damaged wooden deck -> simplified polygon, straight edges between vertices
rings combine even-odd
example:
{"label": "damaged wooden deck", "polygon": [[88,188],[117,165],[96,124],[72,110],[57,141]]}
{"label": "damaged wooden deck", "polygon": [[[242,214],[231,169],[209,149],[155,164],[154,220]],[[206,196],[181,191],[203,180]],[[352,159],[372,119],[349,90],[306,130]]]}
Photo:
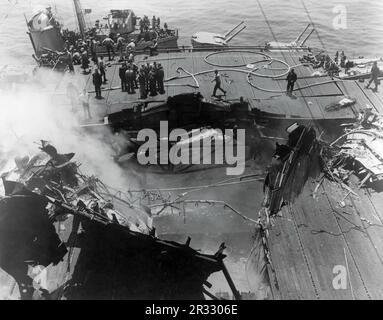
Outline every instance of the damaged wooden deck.
{"label": "damaged wooden deck", "polygon": [[[269,243],[272,263],[275,270],[271,275],[274,299],[383,299],[383,200],[382,195],[368,190],[358,190],[359,199],[352,195],[345,200],[346,206],[342,207],[339,203],[347,194],[347,190],[332,182],[325,180],[316,192],[316,199],[312,198],[317,181],[308,181],[302,193],[296,201],[282,210],[280,217],[276,218],[276,224],[270,231]],[[346,289],[336,289],[333,284],[334,279],[339,272],[338,265],[346,271]]]}
{"label": "damaged wooden deck", "polygon": [[[282,210],[282,217],[276,219],[276,224],[270,232],[270,243],[271,258],[275,272],[271,277],[274,299],[383,299],[383,195],[369,190],[358,190],[359,199],[353,196],[346,198],[346,208],[340,207],[338,203],[348,192],[331,182],[325,181],[318,190],[316,200],[311,197],[317,183],[309,181],[301,194],[295,202]],[[353,80],[329,83],[295,91],[296,98],[292,98],[283,93],[272,93],[257,89],[249,85],[246,79],[246,73],[222,70],[223,87],[227,92],[227,100],[235,100],[242,96],[249,101],[251,107],[293,118],[297,117],[317,120],[340,118],[352,118],[369,103],[378,112],[383,113],[383,90],[377,93],[364,89],[364,84]],[[138,93],[130,95],[119,90],[120,82],[118,71],[119,66],[116,61],[107,66],[107,75],[108,83],[103,86],[103,100],[95,100],[93,92],[91,100],[92,123],[99,123],[105,115],[132,107],[139,101]],[[203,60],[209,52],[183,52],[161,53],[155,57],[136,56],[137,64],[156,61],[164,66],[166,79],[177,75],[176,68],[181,67],[192,73],[223,68],[211,66]],[[197,77],[200,87],[193,88],[185,84],[195,84],[192,78],[171,81],[166,88],[166,94],[147,99],[161,103],[171,96],[187,92],[200,92],[205,98],[210,98],[213,88],[213,72]],[[65,74],[61,82],[57,85],[53,100],[56,106],[68,107],[69,103],[65,90],[69,82],[73,82],[80,91],[84,87],[89,91],[93,90],[90,75],[80,75],[80,69],[76,69],[76,76]],[[246,64],[260,60],[260,56],[246,52],[224,53],[209,58],[209,61],[223,65]],[[315,70],[310,67],[295,67],[299,82],[295,85],[298,89],[315,83],[331,81],[330,77],[309,78]],[[346,290],[335,290],[333,286],[334,268],[337,264],[349,268],[349,276]],[[256,86],[275,91],[285,91],[286,81],[252,76],[251,79]],[[74,249],[66,262],[49,272],[57,273],[53,278],[62,277],[73,272],[67,265],[74,265],[79,253],[79,249]],[[345,94],[357,100],[354,106],[337,111],[329,112],[325,110],[326,106],[343,98]],[[301,53],[286,52],[284,53],[266,53],[274,58],[281,59],[291,65],[298,65]],[[61,237],[68,237],[71,226],[62,231],[57,224],[57,230]],[[8,276],[0,274],[0,283],[14,282]],[[272,70],[266,71],[276,75],[282,71]],[[52,283],[49,289],[53,290],[57,289]],[[233,69],[251,70],[244,67]],[[257,208],[260,203],[254,203],[253,207]],[[82,113],[81,106],[77,112]]]}
{"label": "damaged wooden deck", "polygon": [[[308,181],[301,195],[293,204],[284,208],[271,231],[269,240],[272,263],[276,273],[271,273],[272,290],[274,299],[383,299],[383,195],[369,190],[358,190],[359,198],[351,196],[346,199],[346,207],[341,207],[338,203],[348,192],[335,184],[325,180],[319,189],[315,201],[312,195],[317,181]],[[295,67],[298,78],[294,99],[284,94],[286,80],[250,76],[255,86],[282,93],[268,92],[254,88],[248,84],[245,73],[209,65],[203,60],[209,52],[178,52],[176,53],[161,53],[155,57],[137,57],[138,64],[155,61],[159,62],[164,66],[166,79],[177,75],[176,68],[181,67],[194,74],[206,70],[222,69],[223,87],[227,92],[227,100],[235,100],[242,96],[249,101],[251,107],[290,118],[296,117],[316,120],[353,118],[368,105],[372,106],[376,112],[383,113],[383,93],[364,88],[364,84],[354,80],[332,82],[329,76],[314,78],[310,77],[316,70],[311,67]],[[133,106],[138,100],[138,93],[129,95],[118,90],[108,90],[103,92],[105,99],[100,102],[92,98],[92,110],[101,118],[109,113]],[[210,98],[213,87],[213,72],[196,77],[199,83],[200,88],[193,88],[184,84],[195,84],[192,78],[171,81],[166,88],[166,94],[157,96],[149,100],[164,101],[170,96],[186,92],[201,92],[204,97]],[[224,53],[209,58],[211,62],[222,65],[249,64],[260,60],[260,56],[247,52]],[[347,288],[336,290],[333,285],[335,266],[347,269]],[[345,95],[356,99],[355,105],[336,111],[329,112],[325,110],[326,106],[343,98]],[[285,61],[291,66],[299,64],[300,53],[285,52],[283,53],[268,53],[271,57]],[[119,87],[118,65],[113,64],[108,67],[107,72],[108,83],[103,89]],[[325,81],[327,83],[303,89],[301,88]],[[268,70],[269,74],[276,75],[282,71]],[[87,79],[87,90],[93,90],[92,86]],[[232,68],[250,71],[245,67]],[[260,67],[266,64],[261,62]]]}

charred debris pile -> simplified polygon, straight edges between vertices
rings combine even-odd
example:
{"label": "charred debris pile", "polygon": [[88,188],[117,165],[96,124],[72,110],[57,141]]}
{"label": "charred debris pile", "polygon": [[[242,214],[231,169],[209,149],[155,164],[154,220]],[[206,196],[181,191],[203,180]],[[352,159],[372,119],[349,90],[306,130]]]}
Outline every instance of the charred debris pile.
{"label": "charred debris pile", "polygon": [[[223,262],[225,245],[223,243],[214,255],[203,254],[190,247],[190,237],[184,244],[157,239],[155,229],[151,225],[151,212],[144,208],[117,197],[96,177],[81,174],[77,163],[73,161],[74,154],[59,154],[57,149],[46,141],[41,141],[40,153],[32,157],[15,158],[16,168],[2,175],[4,194],[0,199],[0,267],[14,279],[18,285],[21,299],[204,299],[204,294],[215,299],[208,289],[212,286],[207,280],[211,273],[222,271],[235,297],[240,300],[240,296]],[[28,274],[28,267],[42,266],[48,270],[47,287],[37,285]],[[61,224],[67,232],[62,233],[60,229]]]}
{"label": "charred debris pile", "polygon": [[325,177],[338,184],[350,194],[356,194],[353,188],[369,187],[379,191],[382,185],[383,177],[383,116],[374,112],[368,107],[358,115],[355,122],[342,125],[342,132],[333,142],[329,143],[322,138],[322,133],[319,137],[314,127],[306,126],[295,123],[287,129],[288,135],[287,144],[276,143],[275,151],[271,162],[266,171],[266,176],[264,184],[264,197],[263,208],[260,213],[260,221],[267,225],[270,217],[277,215],[283,206],[292,202],[300,193],[309,177],[314,178],[317,182],[316,191]]}
{"label": "charred debris pile", "polygon": [[330,179],[344,183],[348,183],[352,174],[356,176],[360,179],[359,188],[368,186],[377,189],[381,189],[383,177],[383,136],[382,132],[383,126],[383,116],[372,111],[372,108],[369,107],[359,114],[356,122],[345,126],[344,133],[338,138],[330,144],[324,144],[322,153],[324,172]]}

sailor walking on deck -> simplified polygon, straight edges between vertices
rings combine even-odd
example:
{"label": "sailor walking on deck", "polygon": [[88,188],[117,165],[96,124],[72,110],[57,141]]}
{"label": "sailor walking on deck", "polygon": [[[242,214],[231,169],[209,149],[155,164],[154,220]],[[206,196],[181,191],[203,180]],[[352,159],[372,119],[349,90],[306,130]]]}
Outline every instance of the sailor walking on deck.
{"label": "sailor walking on deck", "polygon": [[297,80],[297,76],[294,70],[295,69],[291,69],[291,70],[288,74],[286,79],[287,81],[287,94],[292,94],[292,93],[294,89],[294,85]]}
{"label": "sailor walking on deck", "polygon": [[221,76],[218,72],[218,70],[215,70],[215,76],[213,80],[210,82],[215,82],[215,86],[214,87],[212,96],[215,97],[216,97],[216,92],[218,89],[226,95],[226,91],[221,87]]}
{"label": "sailor walking on deck", "polygon": [[[109,37],[108,37],[103,40],[102,44],[106,49],[108,53],[109,61],[113,60],[114,58],[115,51],[114,50],[114,41]],[[113,58],[111,58],[111,53],[113,54]]]}
{"label": "sailor walking on deck", "polygon": [[378,79],[380,72],[380,70],[377,64],[377,61],[375,61],[371,69],[371,77],[368,84],[367,84],[365,88],[368,89],[370,85],[371,85],[373,81],[375,85],[375,88],[372,90],[376,92],[378,91],[379,79]]}
{"label": "sailor walking on deck", "polygon": [[102,97],[101,92],[102,78],[101,73],[100,73],[98,68],[95,68],[95,70],[92,77],[93,77],[93,83],[95,88],[96,96],[97,99],[101,99]]}

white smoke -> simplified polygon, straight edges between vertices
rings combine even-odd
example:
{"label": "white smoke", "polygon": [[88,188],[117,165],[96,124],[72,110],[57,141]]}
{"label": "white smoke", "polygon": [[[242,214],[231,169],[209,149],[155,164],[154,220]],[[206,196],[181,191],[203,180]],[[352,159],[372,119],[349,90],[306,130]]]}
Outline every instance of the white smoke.
{"label": "white smoke", "polygon": [[78,106],[77,112],[73,114],[69,101],[66,97],[65,87],[52,94],[52,87],[59,83],[61,75],[45,70],[40,73],[39,78],[41,82],[36,84],[36,79],[26,76],[26,82],[19,84],[8,82],[4,78],[0,85],[0,97],[1,101],[0,112],[0,171],[9,170],[15,166],[14,161],[15,156],[35,155],[38,151],[38,144],[40,140],[47,140],[56,147],[59,153],[67,153],[72,152],[76,153],[74,160],[82,164],[79,170],[88,175],[94,175],[107,184],[125,191],[132,187],[136,183],[129,178],[125,170],[121,169],[113,160],[114,152],[108,140],[112,135],[109,129],[105,127],[98,135],[86,133],[80,125],[83,114],[82,107]]}

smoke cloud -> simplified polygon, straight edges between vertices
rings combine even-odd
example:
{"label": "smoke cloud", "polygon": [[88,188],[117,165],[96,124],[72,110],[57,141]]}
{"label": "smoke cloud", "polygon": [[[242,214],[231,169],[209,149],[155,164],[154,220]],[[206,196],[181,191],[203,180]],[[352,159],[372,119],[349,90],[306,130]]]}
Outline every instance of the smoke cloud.
{"label": "smoke cloud", "polygon": [[[127,172],[118,166],[113,159],[114,151],[109,142],[112,134],[109,128],[105,127],[92,134],[80,127],[83,107],[79,106],[76,113],[72,112],[70,103],[66,96],[65,87],[61,89],[56,89],[55,85],[60,83],[61,76],[49,70],[40,70],[37,79],[25,74],[21,76],[9,75],[4,76],[0,85],[0,95],[2,103],[0,109],[0,172],[10,170],[15,167],[14,158],[18,156],[33,155],[39,151],[37,143],[41,140],[47,140],[56,147],[59,153],[67,153],[72,152],[76,153],[74,160],[81,163],[80,171],[88,175],[95,175],[105,183],[121,190],[127,190],[133,187],[137,188],[137,182],[132,178],[128,176]],[[74,85],[80,85],[76,79]]]}

